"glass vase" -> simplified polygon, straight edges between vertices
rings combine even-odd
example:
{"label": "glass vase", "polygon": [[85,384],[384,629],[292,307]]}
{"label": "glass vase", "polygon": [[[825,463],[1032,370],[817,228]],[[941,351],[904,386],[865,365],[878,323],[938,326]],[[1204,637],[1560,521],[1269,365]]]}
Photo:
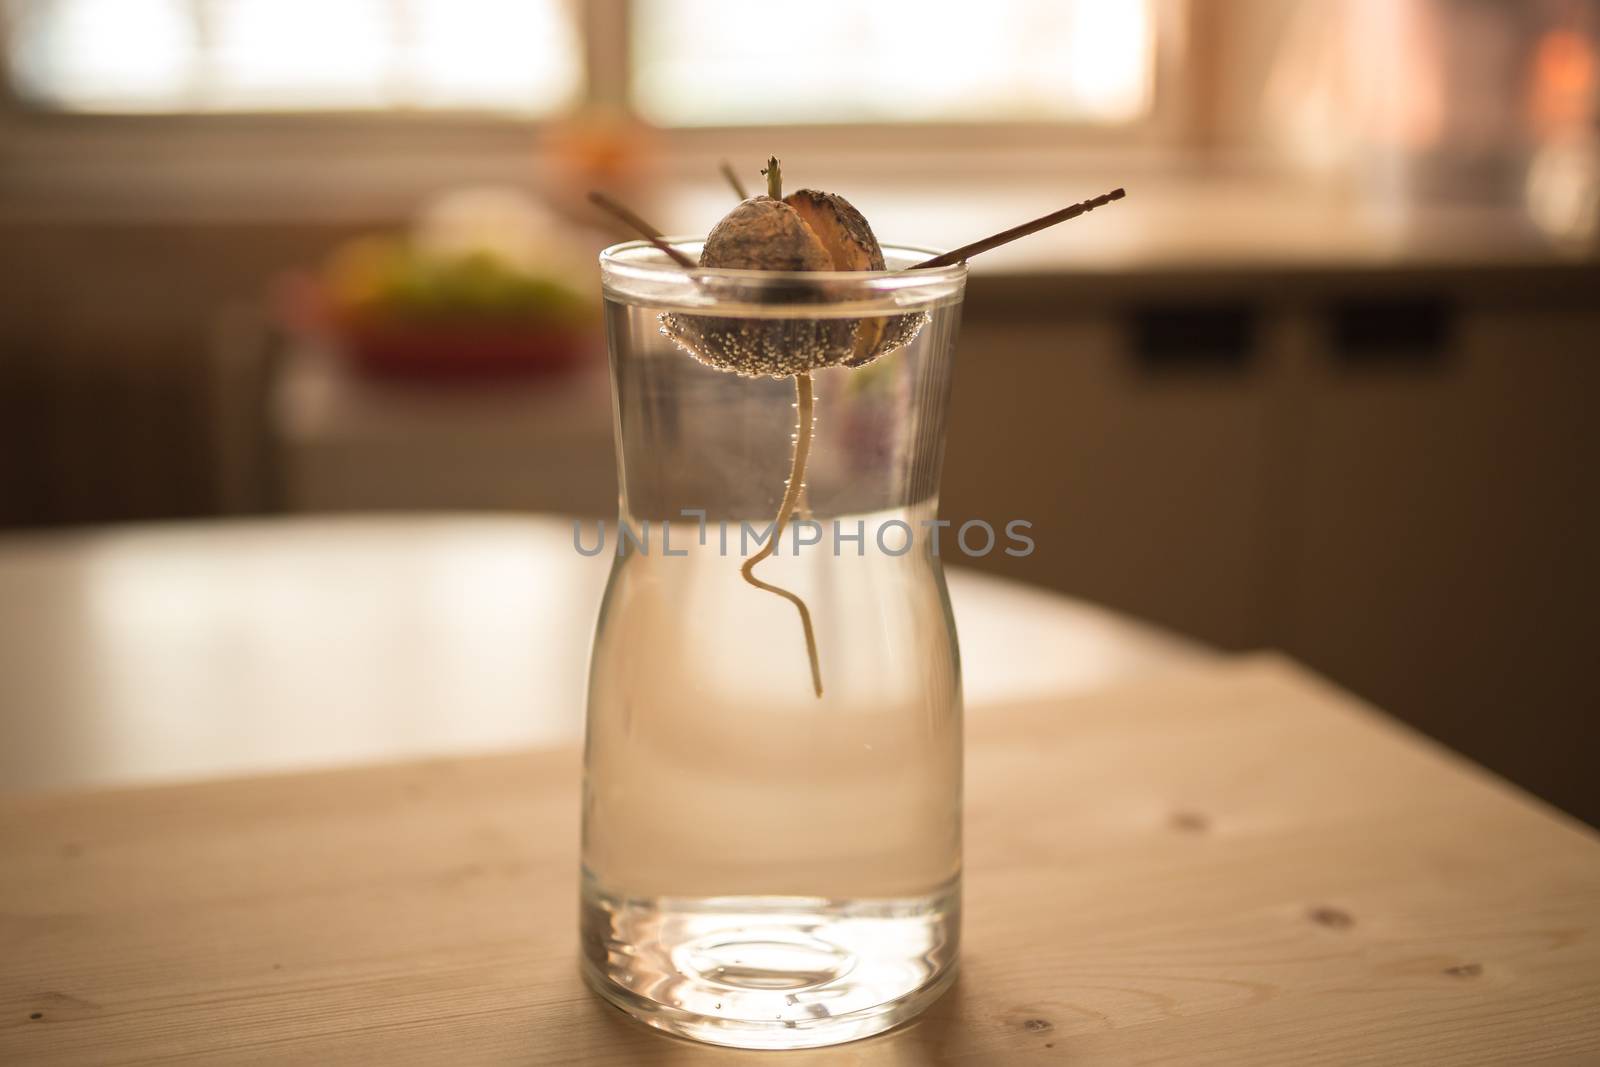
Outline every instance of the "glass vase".
{"label": "glass vase", "polygon": [[[960,919],[962,718],[959,655],[939,554],[938,483],[965,266],[896,273],[929,253],[886,247],[889,272],[791,274],[681,268],[645,242],[614,246],[601,255],[621,492],[617,529],[600,528],[600,549],[615,556],[594,639],[587,713],[582,845],[581,936],[584,974],[599,995],[646,1023],[685,1037],[744,1048],[807,1048],[869,1036],[912,1018],[954,978]],[[791,377],[742,376],[697,360],[696,340],[744,351],[789,352],[863,335],[882,339],[858,366],[834,366]],[[694,259],[698,241],[674,242]],[[597,550],[592,528],[578,549]]]}

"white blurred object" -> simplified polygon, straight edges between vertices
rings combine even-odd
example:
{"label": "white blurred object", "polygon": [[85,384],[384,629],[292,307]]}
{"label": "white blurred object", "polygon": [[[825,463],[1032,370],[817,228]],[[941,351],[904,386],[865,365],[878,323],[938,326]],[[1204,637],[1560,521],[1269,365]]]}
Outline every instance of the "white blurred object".
{"label": "white blurred object", "polygon": [[1592,249],[1600,232],[1600,102],[1600,2],[1574,9],[1589,16],[1546,26],[1532,55],[1529,91],[1526,102],[1527,121],[1538,142],[1529,164],[1523,192],[1528,215],[1541,230],[1561,246],[1576,250]]}
{"label": "white blurred object", "polygon": [[614,514],[617,498],[609,384],[603,361],[586,361],[575,375],[476,389],[387,389],[360,378],[330,350],[302,340],[287,348],[267,402],[266,433],[274,460],[278,504],[288,512],[325,512],[464,509],[549,510],[588,515]]}
{"label": "white blurred object", "polygon": [[1398,230],[1413,223],[1417,205],[1468,202],[1522,210],[1538,230],[1560,244],[1582,247],[1596,236],[1600,145],[1595,132],[1600,92],[1600,0],[1510,4],[1470,3],[1457,0],[1299,0],[1292,9],[1265,95],[1267,129],[1289,163],[1308,173],[1352,179],[1365,209]]}
{"label": "white blurred object", "polygon": [[810,0],[804,5],[755,4],[739,0],[650,0],[635,5],[632,14],[634,74],[630,88],[633,105],[647,120],[663,126],[705,126],[796,122],[1059,121],[1112,124],[1133,122],[1148,115],[1153,101],[1156,14],[1153,0],[988,0],[978,5],[965,0]]}
{"label": "white blurred object", "polygon": [[96,112],[219,112],[407,109],[484,110],[529,116],[557,114],[575,102],[583,89],[584,63],[575,5],[561,0],[5,0],[7,50],[22,98],[64,110]]}
{"label": "white blurred object", "polygon": [[1443,79],[1437,29],[1429,7],[1404,0],[1338,0],[1297,4],[1266,91],[1267,122],[1292,162],[1316,172],[1346,168],[1365,149],[1421,151],[1436,144],[1442,131]]}
{"label": "white blurred object", "polygon": [[427,256],[448,259],[483,253],[531,274],[564,278],[580,278],[594,271],[594,250],[605,242],[597,235],[569,224],[539,200],[512,186],[473,186],[442,192],[423,207],[414,226],[413,239],[417,250]]}
{"label": "white blurred object", "polygon": [[1538,151],[1529,166],[1525,190],[1526,210],[1536,225],[1559,244],[1577,251],[1593,248],[1600,233],[1600,140],[1591,132],[1544,144]]}

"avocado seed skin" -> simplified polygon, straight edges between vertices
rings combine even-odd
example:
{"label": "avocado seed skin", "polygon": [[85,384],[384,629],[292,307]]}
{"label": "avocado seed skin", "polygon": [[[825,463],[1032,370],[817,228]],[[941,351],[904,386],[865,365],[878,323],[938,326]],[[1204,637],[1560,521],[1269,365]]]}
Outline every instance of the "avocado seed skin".
{"label": "avocado seed skin", "polygon": [[885,270],[885,261],[881,247],[865,217],[841,195],[810,189],[801,189],[787,196],[784,202],[791,207],[818,237],[829,255],[832,270],[839,271]]}
{"label": "avocado seed skin", "polygon": [[[734,318],[664,312],[660,319],[662,332],[698,360],[717,369],[749,377],[783,378],[832,366],[859,367],[912,341],[926,319],[921,313],[882,317],[834,319]],[[840,195],[804,188],[781,200],[759,195],[740,202],[710,231],[699,258],[700,267],[791,272],[885,270],[885,259],[865,217]],[[772,287],[770,302],[823,303],[843,298],[830,295],[828,282],[810,283],[798,279]]]}
{"label": "avocado seed skin", "polygon": [[[879,243],[864,215],[845,198],[837,194],[811,189],[801,189],[784,198],[818,236],[828,251],[835,271],[884,271],[886,262]],[[848,367],[862,366],[910,342],[920,330],[924,320],[921,314],[851,320],[853,350],[839,362]]]}
{"label": "avocado seed skin", "polygon": [[727,214],[710,232],[702,249],[699,265],[703,267],[769,271],[824,271],[832,268],[832,260],[824,244],[796,210],[783,202],[762,196],[743,201]]}

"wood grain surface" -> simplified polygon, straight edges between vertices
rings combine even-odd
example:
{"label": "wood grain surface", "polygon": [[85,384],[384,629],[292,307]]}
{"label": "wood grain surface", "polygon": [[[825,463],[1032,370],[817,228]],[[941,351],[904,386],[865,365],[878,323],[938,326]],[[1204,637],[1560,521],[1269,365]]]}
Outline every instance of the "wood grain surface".
{"label": "wood grain surface", "polygon": [[1593,833],[1389,722],[1281,659],[1251,657],[1085,696],[975,712],[969,721],[965,947],[960,982],[916,1024],[861,1043],[779,1057],[708,1048],[658,1035],[600,1003],[581,986],[574,957],[579,753],[564,750],[133,791],[42,795],[0,803],[0,1064],[180,1062],[722,1064],[758,1059],[809,1064],[1114,1064],[1589,1063],[1600,1061],[1600,842]]}

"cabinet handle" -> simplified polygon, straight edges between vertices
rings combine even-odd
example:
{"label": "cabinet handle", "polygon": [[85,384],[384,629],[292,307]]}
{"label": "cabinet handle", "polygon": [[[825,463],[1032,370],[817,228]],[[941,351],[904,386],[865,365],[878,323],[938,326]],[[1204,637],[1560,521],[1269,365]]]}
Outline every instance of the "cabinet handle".
{"label": "cabinet handle", "polygon": [[1336,361],[1354,367],[1393,365],[1431,365],[1443,362],[1450,350],[1455,326],[1455,310],[1446,299],[1430,296],[1410,296],[1390,298],[1354,298],[1338,301],[1329,307],[1327,323],[1329,348]]}
{"label": "cabinet handle", "polygon": [[1150,304],[1131,308],[1126,317],[1130,351],[1142,373],[1157,374],[1194,372],[1209,373],[1240,373],[1246,370],[1255,356],[1258,311],[1247,303],[1229,303]]}

